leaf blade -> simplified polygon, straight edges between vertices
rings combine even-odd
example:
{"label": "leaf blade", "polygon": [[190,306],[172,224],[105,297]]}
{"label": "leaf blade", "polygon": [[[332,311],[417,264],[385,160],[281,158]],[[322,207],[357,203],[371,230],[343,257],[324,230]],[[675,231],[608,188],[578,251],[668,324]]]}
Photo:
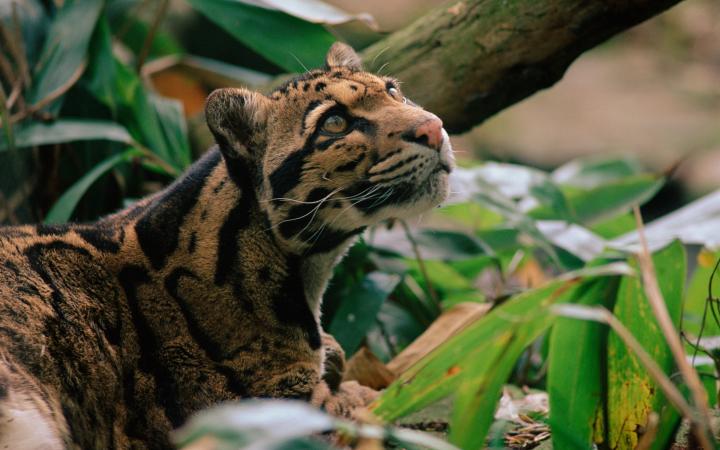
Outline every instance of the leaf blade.
{"label": "leaf blade", "polygon": [[117,165],[128,160],[128,159],[139,152],[135,149],[129,149],[121,153],[110,156],[98,164],[77,181],[57,200],[48,213],[43,223],[49,224],[66,222],[71,217],[72,213],[82,197],[92,185],[104,174]]}

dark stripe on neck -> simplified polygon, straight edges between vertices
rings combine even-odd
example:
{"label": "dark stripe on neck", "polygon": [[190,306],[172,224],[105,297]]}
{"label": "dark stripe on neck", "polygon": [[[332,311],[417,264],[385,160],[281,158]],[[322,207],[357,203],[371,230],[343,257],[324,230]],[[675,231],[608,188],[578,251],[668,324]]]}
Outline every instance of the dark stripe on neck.
{"label": "dark stripe on neck", "polygon": [[240,250],[238,241],[240,230],[249,227],[254,197],[248,191],[240,191],[240,197],[229,212],[227,217],[221,227],[219,232],[216,267],[214,281],[216,285],[221,285],[225,283],[231,274],[235,271]]}
{"label": "dark stripe on neck", "polygon": [[156,199],[150,204],[135,226],[138,239],[141,248],[150,261],[153,268],[157,270],[163,267],[167,259],[178,247],[180,229],[187,215],[196,204],[208,177],[220,161],[220,151],[211,151],[191,167],[187,174],[171,185]]}

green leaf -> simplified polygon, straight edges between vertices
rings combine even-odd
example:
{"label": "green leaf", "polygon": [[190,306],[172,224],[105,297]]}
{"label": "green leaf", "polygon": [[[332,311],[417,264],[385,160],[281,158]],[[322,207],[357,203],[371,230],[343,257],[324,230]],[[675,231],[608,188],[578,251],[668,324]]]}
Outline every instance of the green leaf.
{"label": "green leaf", "polygon": [[[506,330],[495,338],[487,352],[471,361],[464,375],[456,396],[450,428],[450,441],[463,449],[479,449],[483,447],[487,433],[493,421],[495,412],[502,388],[509,378],[513,368],[524,350],[528,346],[552,325],[556,318],[548,313],[547,308],[539,307],[531,317],[522,318],[520,323],[506,326]],[[562,287],[550,294],[550,303],[562,296]]]}
{"label": "green leaf", "polygon": [[[664,182],[653,175],[635,175],[615,182],[588,189],[572,188],[567,187],[563,189],[574,220],[582,224],[590,224],[607,219],[628,211],[635,205],[640,205],[655,195]],[[529,212],[530,217],[539,220],[554,220],[563,218],[550,206],[541,206]]]}
{"label": "green leaf", "polygon": [[688,283],[688,288],[685,295],[683,325],[683,330],[693,336],[697,336],[702,329],[703,337],[720,335],[720,325],[713,319],[713,315],[708,311],[705,318],[705,327],[702,326],[702,320],[707,300],[709,295],[715,298],[720,298],[720,274],[716,273],[712,285],[712,293],[709,293],[710,280],[717,262],[720,257],[720,252],[713,252],[703,249],[697,256],[697,264],[694,272]]}
{"label": "green leaf", "polygon": [[[133,139],[125,128],[113,122],[88,119],[76,119],[64,118],[50,123],[36,122],[25,124],[16,130],[15,139],[15,146],[19,148],[70,142],[92,140],[104,140],[132,144]],[[3,138],[0,142],[0,152],[8,150],[9,146],[8,141]]]}
{"label": "green leaf", "polygon": [[491,229],[502,224],[503,218],[501,215],[475,202],[461,202],[447,205],[438,210],[439,214],[458,223],[466,226],[473,230],[484,230]]}
{"label": "green leaf", "polygon": [[112,156],[104,160],[98,164],[70,187],[56,202],[49,211],[45,219],[45,223],[61,223],[69,220],[75,208],[82,197],[92,185],[103,175],[108,171],[117,165],[126,161],[139,152],[135,149],[129,149],[124,152]]}
{"label": "green leaf", "polygon": [[249,5],[239,0],[187,0],[193,7],[244,44],[288,72],[304,72],[309,68],[320,67],[324,62],[325,53],[331,44],[337,39],[321,25],[305,21],[282,12]]}
{"label": "green leaf", "polygon": [[[561,317],[553,327],[550,342],[547,388],[550,404],[550,420],[554,448],[592,449],[596,420],[603,420],[601,400],[605,394],[603,388],[604,350],[608,332],[606,327],[599,323]],[[589,306],[601,305],[611,308],[617,291],[617,283],[612,280],[600,280],[578,295],[577,303]]]}
{"label": "green leaf", "polygon": [[169,150],[169,162],[172,162],[176,167],[183,168],[188,167],[192,162],[191,150],[187,136],[187,125],[183,113],[182,103],[174,99],[165,98],[155,95],[150,95],[148,97],[150,104],[155,110],[163,132],[164,140]]}
{"label": "green leaf", "polygon": [[577,158],[558,168],[552,172],[551,176],[554,181],[560,185],[571,186],[587,189],[594,188],[604,185],[621,181],[624,179],[643,173],[642,167],[636,159],[623,157],[619,158],[615,157],[608,158],[604,157],[599,157]]}
{"label": "green leaf", "polygon": [[597,223],[590,227],[590,230],[602,237],[606,239],[612,239],[634,230],[636,226],[635,218],[632,213],[628,212]]}
{"label": "green leaf", "polygon": [[[385,420],[394,420],[422,408],[455,392],[460,384],[473,379],[481,383],[491,380],[480,371],[489,366],[478,367],[488,361],[495,361],[517,337],[518,329],[524,327],[532,328],[533,332],[521,337],[529,338],[535,335],[535,324],[543,323],[539,328],[543,328],[549,316],[547,312],[548,306],[557,301],[561,294],[574,285],[577,281],[555,281],[543,287],[517,295],[493,310],[487,315],[447,341],[403,374],[389,387],[383,393],[374,405],[374,413]],[[485,431],[472,426],[470,431],[484,435]]]}
{"label": "green leaf", "polygon": [[[608,338],[608,409],[609,413],[608,440],[618,448],[636,448],[638,441],[638,428],[646,425],[648,414],[652,411],[658,411],[668,403],[659,389],[632,352],[628,350],[620,339],[613,333]],[[668,375],[673,371],[674,363],[672,355],[646,297],[639,277],[623,277],[618,293],[614,313],[658,364]],[[657,273],[657,279],[672,321],[678,327],[680,318],[686,268],[684,248],[678,241],[653,255],[653,260]],[[632,265],[638,266],[633,260]]]}
{"label": "green leaf", "polygon": [[342,302],[333,317],[329,330],[347,354],[351,354],[355,352],[368,331],[372,327],[381,308],[383,303],[401,280],[398,275],[391,275],[380,272],[371,272],[355,285],[348,286]]}
{"label": "green leaf", "polygon": [[50,25],[40,57],[38,65],[33,76],[33,85],[27,96],[27,101],[31,104],[35,104],[67,86],[82,68],[86,60],[89,42],[104,3],[100,0],[66,0],[60,9]]}
{"label": "green leaf", "polygon": [[[429,278],[434,288],[442,293],[448,293],[460,290],[465,291],[473,287],[470,281],[456,270],[449,264],[441,261],[433,260],[423,260]],[[420,265],[416,259],[407,259],[406,262],[410,273],[420,285],[425,286],[426,281],[420,269]]]}
{"label": "green leaf", "polygon": [[112,56],[111,40],[107,24],[103,18],[99,24],[95,37],[97,45],[93,44],[91,58],[98,64],[102,63],[102,67],[94,67],[84,79],[84,85],[96,99],[107,106],[114,114],[116,121],[124,125],[135,140],[151,151],[168,165],[162,170],[167,174],[176,175],[184,170],[190,162],[189,145],[187,139],[187,132],[182,111],[178,103],[171,100],[159,99],[147,93],[136,73]]}

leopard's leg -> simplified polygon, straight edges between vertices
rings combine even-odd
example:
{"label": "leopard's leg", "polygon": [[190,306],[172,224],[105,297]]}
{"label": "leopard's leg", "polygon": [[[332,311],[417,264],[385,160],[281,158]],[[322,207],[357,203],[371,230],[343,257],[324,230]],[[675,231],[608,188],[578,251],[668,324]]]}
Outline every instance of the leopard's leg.
{"label": "leopard's leg", "polygon": [[[377,397],[377,392],[353,381],[347,382],[341,382],[344,370],[345,362],[343,350],[332,336],[323,333],[321,341],[321,347],[313,357],[303,361],[298,361],[288,364],[280,364],[276,360],[272,366],[268,364],[264,369],[269,371],[265,376],[261,376],[254,384],[253,389],[254,396],[264,397],[289,398],[308,400],[313,404],[322,408],[332,415],[349,418],[353,418],[355,410],[366,406]],[[276,352],[297,355],[302,352],[283,352]]]}

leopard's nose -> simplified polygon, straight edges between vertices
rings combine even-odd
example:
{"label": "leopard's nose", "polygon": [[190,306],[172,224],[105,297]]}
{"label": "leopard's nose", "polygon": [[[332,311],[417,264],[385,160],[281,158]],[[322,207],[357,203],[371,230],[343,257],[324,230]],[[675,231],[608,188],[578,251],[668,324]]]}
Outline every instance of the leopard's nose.
{"label": "leopard's nose", "polygon": [[405,140],[427,146],[438,151],[441,149],[442,141],[443,140],[442,129],[443,123],[439,118],[434,117],[419,125],[413,130],[403,135]]}

